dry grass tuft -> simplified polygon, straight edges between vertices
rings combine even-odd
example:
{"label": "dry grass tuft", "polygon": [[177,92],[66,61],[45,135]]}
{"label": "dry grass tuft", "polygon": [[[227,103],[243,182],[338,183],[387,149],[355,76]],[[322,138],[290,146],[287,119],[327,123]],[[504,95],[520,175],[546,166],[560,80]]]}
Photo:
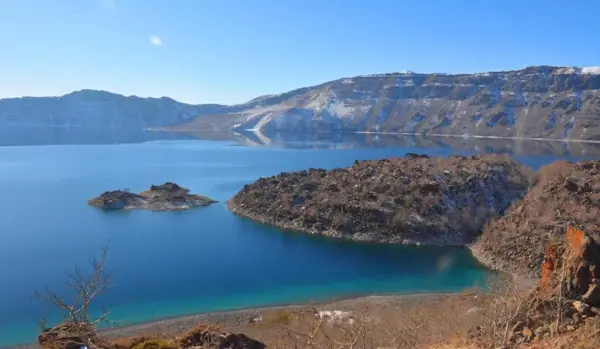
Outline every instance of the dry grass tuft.
{"label": "dry grass tuft", "polygon": [[139,335],[141,336],[136,336],[119,339],[115,341],[112,342],[112,344],[115,348],[116,349],[131,349],[138,345],[142,343],[151,340],[156,338],[154,338],[149,336]]}
{"label": "dry grass tuft", "polygon": [[132,349],[176,349],[180,348],[173,342],[168,340],[149,340],[142,342],[133,347]]}

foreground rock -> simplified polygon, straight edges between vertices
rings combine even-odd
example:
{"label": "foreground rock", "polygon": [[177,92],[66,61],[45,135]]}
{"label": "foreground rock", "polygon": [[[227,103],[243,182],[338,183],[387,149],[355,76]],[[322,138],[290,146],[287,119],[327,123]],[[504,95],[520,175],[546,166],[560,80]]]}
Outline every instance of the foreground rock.
{"label": "foreground rock", "polygon": [[112,345],[106,341],[102,340],[97,334],[94,328],[85,324],[79,324],[67,322],[46,330],[41,333],[38,337],[38,342],[41,348],[46,349],[81,349],[82,347],[86,347],[90,349],[113,349]]}
{"label": "foreground rock", "polygon": [[46,330],[38,337],[38,342],[43,349],[80,349],[84,348],[93,349],[180,349],[195,348],[218,349],[265,349],[264,344],[245,335],[221,331],[220,327],[213,325],[199,325],[183,334],[175,339],[169,339],[161,338],[155,335],[143,335],[122,339],[112,342],[101,339],[97,334],[95,328],[88,325],[71,323],[65,323]]}
{"label": "foreground rock", "polygon": [[422,155],[408,154],[403,158],[357,162],[352,167],[332,170],[313,169],[292,173],[282,173],[273,177],[260,179],[254,183],[246,186],[227,203],[229,209],[234,213],[283,228],[348,239],[411,244],[458,245],[467,243],[477,235],[486,221],[500,214],[516,199],[525,193],[530,183],[531,171],[517,164],[505,156],[495,155],[464,157],[432,158]]}
{"label": "foreground rock", "polygon": [[230,349],[264,349],[266,346],[262,343],[243,334],[238,334],[227,332],[222,332],[218,326],[212,325],[200,325],[184,333],[178,340],[177,347],[184,348],[207,348]]}
{"label": "foreground rock", "polygon": [[[600,324],[598,317],[600,313],[600,276],[598,272],[600,268],[600,242],[595,240],[592,235],[569,225],[562,237],[547,246],[544,261],[541,265],[541,277],[535,287],[521,300],[509,297],[503,300],[508,308],[518,305],[511,320],[512,333],[508,339],[517,343],[542,340],[546,339],[544,348],[555,348],[551,344],[557,341],[558,336],[563,341],[569,341],[572,336],[566,334],[574,333],[582,327],[595,328],[592,333],[584,336],[591,348],[597,348],[598,342],[595,346],[591,338],[598,339],[600,334],[597,329]],[[559,348],[589,348],[586,346],[579,346],[576,342],[567,343]],[[574,336],[581,343],[581,337]]]}
{"label": "foreground rock", "polygon": [[551,243],[563,240],[564,233],[568,225],[577,226],[587,233],[593,240],[600,242],[600,161],[585,161],[574,163],[560,161],[540,169],[537,175],[537,183],[524,198],[511,206],[504,215],[491,222],[486,227],[479,241],[472,246],[475,256],[493,268],[522,275],[540,276],[540,266],[544,260],[547,246]]}
{"label": "foreground rock", "polygon": [[167,182],[158,186],[152,185],[150,190],[145,191],[139,194],[131,193],[125,190],[109,191],[102,194],[98,197],[88,201],[89,205],[94,206],[108,210],[139,209],[162,211],[167,210],[182,210],[202,206],[207,206],[216,202],[215,200],[199,195],[189,194],[189,190],[171,182]]}

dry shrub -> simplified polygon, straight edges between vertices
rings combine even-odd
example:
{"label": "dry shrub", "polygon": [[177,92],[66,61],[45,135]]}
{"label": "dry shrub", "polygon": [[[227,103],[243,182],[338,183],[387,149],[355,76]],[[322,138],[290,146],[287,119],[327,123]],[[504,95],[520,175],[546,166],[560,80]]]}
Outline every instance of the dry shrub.
{"label": "dry shrub", "polygon": [[[350,314],[343,318],[335,320],[326,317],[318,316],[320,310],[315,308],[298,313],[286,324],[280,323],[274,328],[266,324],[251,335],[260,339],[273,349],[292,349],[297,348],[316,349],[327,348],[331,349],[424,348],[495,348],[514,345],[513,331],[521,322],[530,307],[528,291],[521,289],[508,277],[499,276],[486,282],[489,289],[486,293],[474,288],[461,294],[419,297],[407,297],[396,302],[378,304],[366,301],[364,305],[354,306]],[[597,326],[587,330],[587,336],[600,334]],[[554,333],[554,339],[559,333]]]}
{"label": "dry shrub", "polygon": [[485,295],[485,303],[474,309],[480,317],[480,322],[473,330],[470,337],[481,347],[486,348],[495,348],[498,346],[508,344],[513,333],[514,326],[518,324],[519,320],[523,319],[527,310],[529,295],[527,291],[519,289],[518,284],[509,276],[500,275],[496,277],[488,279],[486,284],[490,292]]}
{"label": "dry shrub", "polygon": [[279,324],[270,336],[264,326],[254,335],[261,338],[271,349],[283,349],[304,348],[309,349],[332,348],[374,349],[379,348],[415,348],[437,344],[451,343],[460,344],[466,343],[468,330],[480,322],[480,315],[470,310],[476,304],[481,303],[482,299],[479,295],[451,295],[453,296],[409,297],[395,305],[366,303],[357,307],[345,317],[333,318],[319,316],[319,309],[315,308],[298,313],[288,324]]}
{"label": "dry shrub", "polygon": [[282,309],[277,311],[272,318],[267,318],[266,321],[271,323],[274,324],[280,324],[289,325],[292,321],[293,317],[293,313],[291,311]]}
{"label": "dry shrub", "polygon": [[177,345],[171,341],[165,340],[148,340],[136,345],[133,349],[178,349]]}
{"label": "dry shrub", "polygon": [[117,349],[131,349],[136,346],[144,342],[154,339],[153,337],[141,335],[142,336],[135,336],[124,338],[119,339],[112,342],[112,345]]}
{"label": "dry shrub", "polygon": [[576,349],[596,349],[600,348],[600,318],[597,317],[586,322],[574,335],[571,348]]}
{"label": "dry shrub", "polygon": [[180,347],[201,346],[209,346],[214,345],[219,342],[221,335],[221,330],[219,326],[215,325],[206,325],[202,324],[195,327],[187,331],[178,339],[178,343]]}

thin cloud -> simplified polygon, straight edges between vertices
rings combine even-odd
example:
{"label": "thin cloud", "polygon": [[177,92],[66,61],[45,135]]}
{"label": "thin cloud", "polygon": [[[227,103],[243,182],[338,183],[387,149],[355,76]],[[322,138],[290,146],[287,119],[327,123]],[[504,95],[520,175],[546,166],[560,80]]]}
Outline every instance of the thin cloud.
{"label": "thin cloud", "polygon": [[155,35],[151,35],[150,37],[150,41],[152,45],[157,46],[162,46],[163,43],[161,38],[159,36]]}
{"label": "thin cloud", "polygon": [[115,4],[116,0],[101,0],[102,7],[107,10],[112,10],[115,8]]}

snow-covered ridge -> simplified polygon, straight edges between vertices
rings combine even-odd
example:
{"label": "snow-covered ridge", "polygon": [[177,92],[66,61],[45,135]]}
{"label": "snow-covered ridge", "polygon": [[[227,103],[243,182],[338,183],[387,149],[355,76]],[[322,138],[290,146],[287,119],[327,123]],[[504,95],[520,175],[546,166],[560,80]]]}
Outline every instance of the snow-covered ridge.
{"label": "snow-covered ridge", "polygon": [[586,67],[582,68],[582,73],[585,74],[600,74],[600,66],[596,66],[594,67]]}
{"label": "snow-covered ridge", "polygon": [[559,75],[580,74],[600,74],[600,66],[581,67],[573,66],[562,67],[544,66],[532,66],[520,69],[500,71],[480,72],[450,73],[420,73],[408,70],[390,73],[375,74],[361,75],[339,79],[340,82],[344,84],[355,83],[355,79],[368,78],[382,78],[397,77],[426,76],[437,76],[444,77],[465,76],[486,77],[493,76],[510,76],[522,74],[527,70],[536,69],[540,69],[540,71],[536,71],[533,73],[545,73],[542,69],[547,69],[547,73]]}
{"label": "snow-covered ridge", "polygon": [[586,74],[595,75],[600,74],[600,66],[596,66],[594,67],[564,67],[560,68],[555,71],[555,74],[561,75],[564,74]]}

